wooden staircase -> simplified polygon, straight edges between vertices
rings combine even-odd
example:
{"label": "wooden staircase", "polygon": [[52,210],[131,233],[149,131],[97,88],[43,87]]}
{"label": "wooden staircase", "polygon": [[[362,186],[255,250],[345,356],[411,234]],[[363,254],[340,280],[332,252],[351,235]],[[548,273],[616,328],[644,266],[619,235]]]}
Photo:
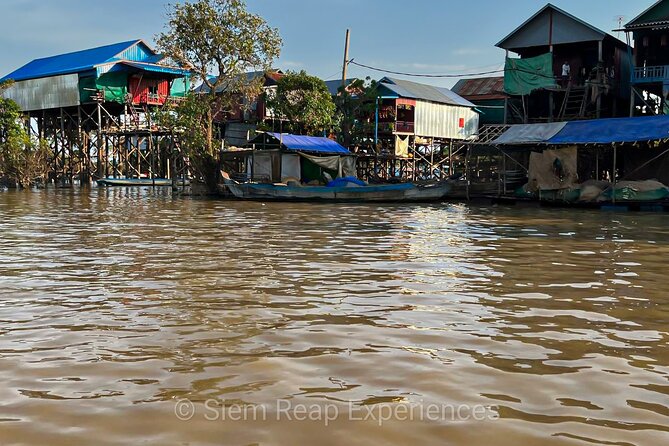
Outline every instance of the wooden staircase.
{"label": "wooden staircase", "polygon": [[483,125],[479,128],[479,132],[477,136],[477,140],[473,142],[476,144],[487,144],[491,142],[504,133],[512,126],[505,124],[489,124],[487,125]]}
{"label": "wooden staircase", "polygon": [[130,102],[127,106],[127,110],[129,114],[130,123],[133,127],[138,128],[142,125],[142,115],[146,114],[147,112],[143,106],[134,104]]}

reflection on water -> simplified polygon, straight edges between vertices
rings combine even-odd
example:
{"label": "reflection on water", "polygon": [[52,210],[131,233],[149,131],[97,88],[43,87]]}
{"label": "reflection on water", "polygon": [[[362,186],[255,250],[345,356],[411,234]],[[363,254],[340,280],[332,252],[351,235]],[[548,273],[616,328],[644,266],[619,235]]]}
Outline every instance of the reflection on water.
{"label": "reflection on water", "polygon": [[[278,204],[172,199],[167,193],[141,189],[0,192],[0,415],[0,442],[23,444],[312,444],[414,444],[647,445],[669,443],[669,293],[666,288],[669,229],[665,215],[443,205],[389,206]],[[279,399],[296,403],[348,405],[444,404],[494,406],[499,420],[393,420],[383,423],[337,419],[325,426],[319,422],[205,420],[202,416],[179,422],[174,413],[175,400],[191,399],[199,410],[212,397],[226,405],[271,405]]]}

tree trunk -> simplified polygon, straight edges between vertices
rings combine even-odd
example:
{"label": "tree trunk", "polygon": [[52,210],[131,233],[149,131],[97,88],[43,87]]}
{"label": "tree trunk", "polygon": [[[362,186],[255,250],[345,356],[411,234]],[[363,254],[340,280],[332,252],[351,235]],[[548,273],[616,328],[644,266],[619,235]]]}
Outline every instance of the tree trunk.
{"label": "tree trunk", "polygon": [[343,146],[348,148],[351,144],[352,140],[352,126],[351,124],[346,117],[342,123],[343,142]]}
{"label": "tree trunk", "polygon": [[211,157],[214,154],[213,149],[213,113],[211,107],[208,107],[207,112],[207,137],[206,141],[207,147],[207,152]]}

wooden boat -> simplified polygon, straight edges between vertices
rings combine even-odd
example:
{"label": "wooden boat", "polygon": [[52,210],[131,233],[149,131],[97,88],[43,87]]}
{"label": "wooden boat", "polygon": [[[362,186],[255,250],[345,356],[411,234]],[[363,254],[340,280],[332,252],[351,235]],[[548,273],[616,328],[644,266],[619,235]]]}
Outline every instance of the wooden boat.
{"label": "wooden boat", "polygon": [[226,177],[225,184],[236,198],[247,200],[280,201],[308,201],[331,202],[421,202],[438,201],[444,199],[451,189],[451,182],[447,181],[422,185],[411,183],[388,184],[359,186],[337,186],[333,187],[323,186],[309,186],[278,184],[248,183],[240,183]]}
{"label": "wooden boat", "polygon": [[[152,186],[165,187],[172,186],[172,179],[160,178],[156,178],[152,179],[148,178],[103,178],[96,181],[99,186],[123,186],[127,187],[140,186]],[[183,180],[177,180],[177,185],[183,185]]]}

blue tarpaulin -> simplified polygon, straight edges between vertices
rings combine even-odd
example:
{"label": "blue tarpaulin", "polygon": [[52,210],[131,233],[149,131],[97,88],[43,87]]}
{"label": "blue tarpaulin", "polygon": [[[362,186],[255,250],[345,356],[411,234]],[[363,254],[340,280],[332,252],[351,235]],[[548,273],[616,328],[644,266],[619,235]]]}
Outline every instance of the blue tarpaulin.
{"label": "blue tarpaulin", "polygon": [[351,154],[351,152],[335,141],[324,137],[315,137],[299,135],[274,133],[268,131],[267,135],[271,136],[282,143],[286,148],[290,150],[310,152],[337,154]]}
{"label": "blue tarpaulin", "polygon": [[561,131],[547,141],[548,144],[598,144],[629,143],[669,139],[669,116],[663,115],[659,116],[605,119],[569,122]]}
{"label": "blue tarpaulin", "polygon": [[329,187],[346,187],[351,185],[356,186],[366,186],[367,184],[363,181],[355,177],[349,177],[345,177],[337,178],[329,182],[326,186]]}
{"label": "blue tarpaulin", "polygon": [[[502,145],[543,144],[561,145],[570,144],[603,144],[643,142],[669,139],[669,115],[658,116],[602,119],[558,123],[550,124],[556,128],[563,127],[556,133],[545,132],[546,124],[536,124],[512,126],[492,143]],[[531,134],[534,139],[528,140],[527,134]]]}

